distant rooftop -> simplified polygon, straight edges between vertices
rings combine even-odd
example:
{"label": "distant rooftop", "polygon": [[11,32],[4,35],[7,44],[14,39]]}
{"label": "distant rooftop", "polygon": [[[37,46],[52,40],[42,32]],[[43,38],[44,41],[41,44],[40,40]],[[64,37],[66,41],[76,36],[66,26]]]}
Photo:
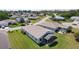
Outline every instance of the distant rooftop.
{"label": "distant rooftop", "polygon": [[57,28],[61,26],[62,25],[56,22],[44,22],[39,24],[37,25],[39,25],[51,28]]}

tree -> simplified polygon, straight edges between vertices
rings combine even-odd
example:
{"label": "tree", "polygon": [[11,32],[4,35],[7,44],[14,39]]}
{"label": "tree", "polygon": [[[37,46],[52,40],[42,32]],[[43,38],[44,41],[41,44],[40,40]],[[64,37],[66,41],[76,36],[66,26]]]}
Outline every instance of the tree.
{"label": "tree", "polygon": [[71,13],[63,13],[60,15],[68,19],[69,18],[74,15]]}
{"label": "tree", "polygon": [[72,27],[70,25],[67,30],[68,33],[72,32]]}
{"label": "tree", "polygon": [[4,20],[9,18],[9,17],[8,13],[4,11],[0,11],[0,20]]}

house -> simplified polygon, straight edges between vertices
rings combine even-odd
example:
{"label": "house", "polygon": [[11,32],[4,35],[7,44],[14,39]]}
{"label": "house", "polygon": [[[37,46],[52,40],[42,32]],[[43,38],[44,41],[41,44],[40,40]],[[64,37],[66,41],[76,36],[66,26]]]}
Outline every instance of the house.
{"label": "house", "polygon": [[65,18],[61,16],[56,16],[52,19],[55,20],[61,21],[65,20]]}
{"label": "house", "polygon": [[13,15],[9,18],[16,18],[20,16],[17,15]]}
{"label": "house", "polygon": [[7,25],[16,24],[17,23],[16,20],[5,20],[3,21],[9,24]]}
{"label": "house", "polygon": [[73,24],[79,24],[79,16],[73,16],[69,19],[73,20]]}
{"label": "house", "polygon": [[27,18],[30,18],[28,19],[34,20],[39,18],[36,16],[31,16]]}
{"label": "house", "polygon": [[68,27],[69,29],[69,26],[65,26],[56,22],[51,23],[53,22],[44,22],[37,25],[47,29],[52,30],[54,32],[59,32],[60,34],[60,32],[64,34],[65,32],[66,34]]}
{"label": "house", "polygon": [[28,18],[24,18],[24,20],[26,23],[30,23],[30,20]]}
{"label": "house", "polygon": [[9,42],[8,35],[6,31],[0,29],[0,49],[9,49],[10,47]]}
{"label": "house", "polygon": [[35,14],[32,13],[28,15],[28,18],[31,19],[38,19],[39,17]]}
{"label": "house", "polygon": [[55,41],[57,37],[56,37],[52,31],[39,26],[32,25],[29,25],[22,27],[21,31],[28,35],[28,36],[34,40],[34,41],[40,45],[41,44],[53,44]]}
{"label": "house", "polygon": [[0,28],[3,28],[8,26],[8,23],[3,21],[0,21]]}
{"label": "house", "polygon": [[56,22],[51,23],[53,22],[44,22],[37,25],[45,28],[46,28],[55,32],[57,29],[58,31],[59,26],[60,28],[61,26],[62,25]]}
{"label": "house", "polygon": [[58,32],[58,33],[63,34],[67,33],[67,29],[65,28],[61,28]]}
{"label": "house", "polygon": [[0,21],[0,28],[2,28],[7,27],[7,26],[12,24],[16,24],[16,21],[14,20],[2,20],[4,21]]}
{"label": "house", "polygon": [[18,22],[25,23],[23,22],[28,22],[30,20],[27,18],[16,18],[16,21]]}
{"label": "house", "polygon": [[73,16],[69,19],[74,20],[79,20],[79,16]]}

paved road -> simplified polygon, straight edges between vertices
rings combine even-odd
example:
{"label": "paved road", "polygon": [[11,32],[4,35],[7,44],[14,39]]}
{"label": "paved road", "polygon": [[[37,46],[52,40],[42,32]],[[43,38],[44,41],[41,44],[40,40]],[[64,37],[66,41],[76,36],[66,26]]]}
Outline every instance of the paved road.
{"label": "paved road", "polygon": [[38,22],[32,25],[36,25],[41,23],[45,21],[51,17],[49,16],[47,16]]}
{"label": "paved road", "polygon": [[8,36],[7,32],[5,31],[0,29],[0,49],[9,49],[10,47]]}

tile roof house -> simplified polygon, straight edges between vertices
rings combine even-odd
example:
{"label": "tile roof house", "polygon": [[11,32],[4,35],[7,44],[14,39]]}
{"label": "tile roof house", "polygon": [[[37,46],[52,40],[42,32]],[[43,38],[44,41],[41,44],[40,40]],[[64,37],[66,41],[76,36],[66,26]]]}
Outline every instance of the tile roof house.
{"label": "tile roof house", "polygon": [[[29,25],[27,26],[21,28],[23,29],[20,29],[24,32],[36,42],[36,43],[41,44],[53,43],[55,41],[56,37],[51,30],[46,29],[42,27],[33,25]],[[51,43],[50,41],[51,39]]]}

